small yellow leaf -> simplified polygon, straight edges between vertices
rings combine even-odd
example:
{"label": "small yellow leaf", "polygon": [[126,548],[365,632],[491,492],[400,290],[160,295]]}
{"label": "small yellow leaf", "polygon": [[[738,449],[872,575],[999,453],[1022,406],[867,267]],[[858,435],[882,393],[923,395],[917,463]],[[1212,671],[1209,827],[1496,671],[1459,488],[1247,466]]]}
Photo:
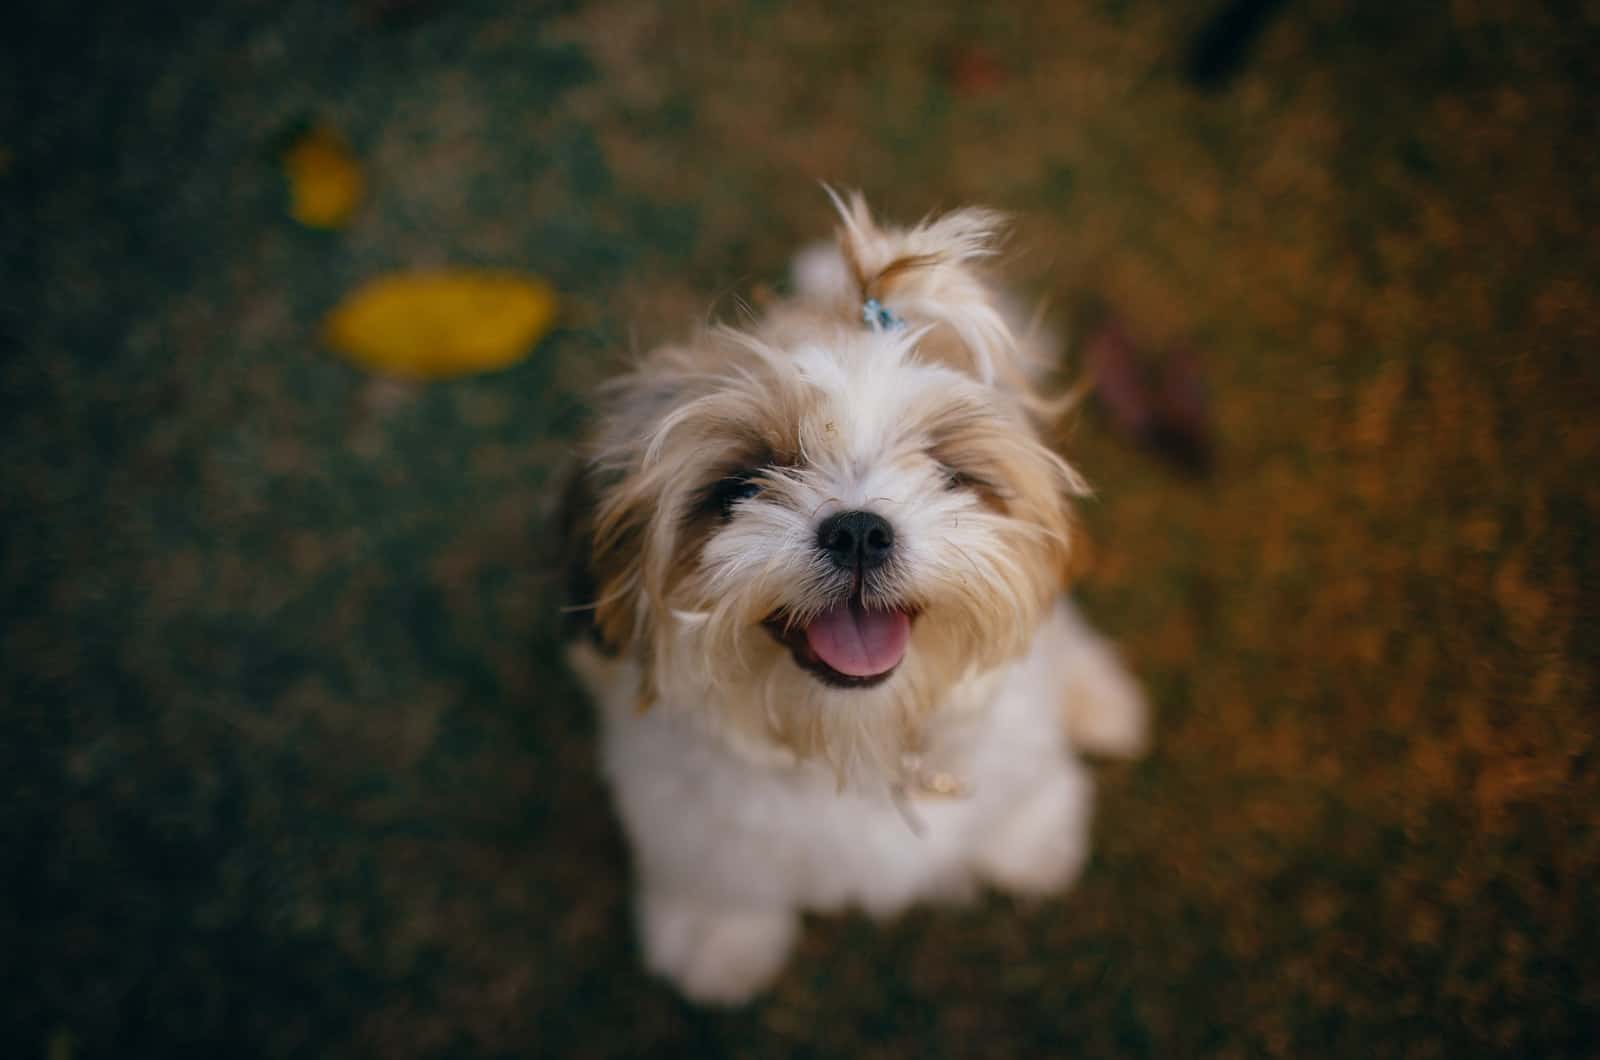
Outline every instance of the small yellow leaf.
{"label": "small yellow leaf", "polygon": [[358,365],[378,373],[414,379],[440,379],[503,368],[522,359],[552,325],[557,301],[551,288],[539,279],[509,272],[454,270],[385,276],[369,282],[345,298],[327,317],[323,330],[328,343]]}
{"label": "small yellow leaf", "polygon": [[312,228],[337,228],[343,226],[360,203],[365,191],[365,178],[359,163],[341,137],[331,129],[319,127],[307,132],[288,147],[282,159],[291,194],[290,214],[299,223]]}

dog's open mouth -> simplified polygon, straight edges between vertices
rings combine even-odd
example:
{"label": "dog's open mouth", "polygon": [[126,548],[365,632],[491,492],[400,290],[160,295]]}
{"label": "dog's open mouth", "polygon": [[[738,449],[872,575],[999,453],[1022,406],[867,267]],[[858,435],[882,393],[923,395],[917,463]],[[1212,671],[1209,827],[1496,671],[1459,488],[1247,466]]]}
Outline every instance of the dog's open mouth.
{"label": "dog's open mouth", "polygon": [[780,613],[770,617],[763,623],[772,636],[791,650],[795,663],[829,685],[846,688],[863,688],[875,686],[888,678],[902,661],[908,644],[913,613],[907,610],[868,608],[854,597],[837,603],[804,625],[791,624]]}

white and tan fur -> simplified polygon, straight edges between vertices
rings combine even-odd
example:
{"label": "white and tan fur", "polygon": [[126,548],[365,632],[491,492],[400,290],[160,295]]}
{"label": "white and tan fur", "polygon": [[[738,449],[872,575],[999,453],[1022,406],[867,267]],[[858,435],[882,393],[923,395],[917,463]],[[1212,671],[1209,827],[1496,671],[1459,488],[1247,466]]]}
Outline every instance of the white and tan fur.
{"label": "white and tan fur", "polygon": [[[1085,626],[1062,593],[1073,534],[1069,503],[1084,483],[1040,438],[1037,380],[1052,351],[1038,338],[1017,338],[1009,310],[978,269],[993,251],[996,215],[968,209],[906,230],[877,225],[858,196],[842,204],[838,246],[804,252],[795,262],[796,293],[744,329],[710,328],[684,344],[657,350],[607,390],[587,470],[568,513],[590,636],[574,643],[570,659],[602,710],[604,763],[640,878],[637,911],[647,964],[697,1001],[739,1003],[775,978],[797,933],[800,913],[858,907],[886,917],[921,899],[969,893],[979,881],[1029,895],[1057,892],[1073,881],[1086,856],[1092,784],[1075,751],[1136,754],[1145,743],[1145,703],[1111,648]],[[853,606],[910,616],[910,638],[898,663],[868,687],[839,687],[800,665],[802,650],[785,641],[849,595]],[[818,526],[832,514],[867,511],[893,526],[893,548],[882,568],[842,568],[819,550]],[[863,325],[862,302],[871,297],[892,309],[906,327],[879,331]]]}

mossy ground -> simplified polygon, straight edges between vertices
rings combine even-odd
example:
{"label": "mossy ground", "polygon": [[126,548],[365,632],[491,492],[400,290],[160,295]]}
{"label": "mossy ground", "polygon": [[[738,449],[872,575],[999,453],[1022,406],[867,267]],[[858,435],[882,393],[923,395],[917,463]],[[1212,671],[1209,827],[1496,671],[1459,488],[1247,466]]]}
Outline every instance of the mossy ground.
{"label": "mossy ground", "polygon": [[[1595,521],[1600,502],[1600,74],[1600,13],[1592,2],[1287,3],[1233,84],[1204,95],[1180,77],[1203,5],[1094,1],[1006,5],[723,2],[523,5],[439,1],[392,20],[356,3],[62,5],[12,18],[0,112],[3,578],[1,1016],[16,1055],[485,1055],[1343,1057],[1581,1056],[1600,1050],[1600,856]],[[1088,416],[1062,442],[1100,491],[1084,512],[1094,554],[1081,596],[1147,682],[1160,711],[1153,755],[1103,770],[1095,860],[1070,900],[919,912],[885,928],[854,917],[816,922],[775,993],[735,1015],[693,1011],[640,972],[630,933],[626,860],[593,765],[593,723],[557,656],[554,588],[539,571],[549,490],[583,416],[585,386],[620,354],[779,278],[788,252],[831,224],[817,180],[860,186],[892,217],[977,201],[1019,214],[1017,278],[1053,300],[1067,333],[1108,304],[1148,347],[1190,340],[1207,358],[1219,460],[1209,479],[1181,479]],[[566,325],[521,366],[490,376],[414,389],[368,378],[318,347],[317,321],[347,289],[378,271],[445,263],[527,268],[566,294]],[[345,231],[314,234],[290,222],[275,153],[308,120],[342,129],[369,170],[371,200]]]}

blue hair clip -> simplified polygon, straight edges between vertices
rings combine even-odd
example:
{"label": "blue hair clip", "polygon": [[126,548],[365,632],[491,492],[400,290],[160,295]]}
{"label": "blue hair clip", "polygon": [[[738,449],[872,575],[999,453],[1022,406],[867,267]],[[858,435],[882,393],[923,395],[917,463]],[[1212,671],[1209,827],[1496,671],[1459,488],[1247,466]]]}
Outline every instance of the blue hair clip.
{"label": "blue hair clip", "polygon": [[873,331],[881,332],[899,330],[905,326],[904,321],[876,298],[867,298],[862,307],[862,318],[865,325]]}

